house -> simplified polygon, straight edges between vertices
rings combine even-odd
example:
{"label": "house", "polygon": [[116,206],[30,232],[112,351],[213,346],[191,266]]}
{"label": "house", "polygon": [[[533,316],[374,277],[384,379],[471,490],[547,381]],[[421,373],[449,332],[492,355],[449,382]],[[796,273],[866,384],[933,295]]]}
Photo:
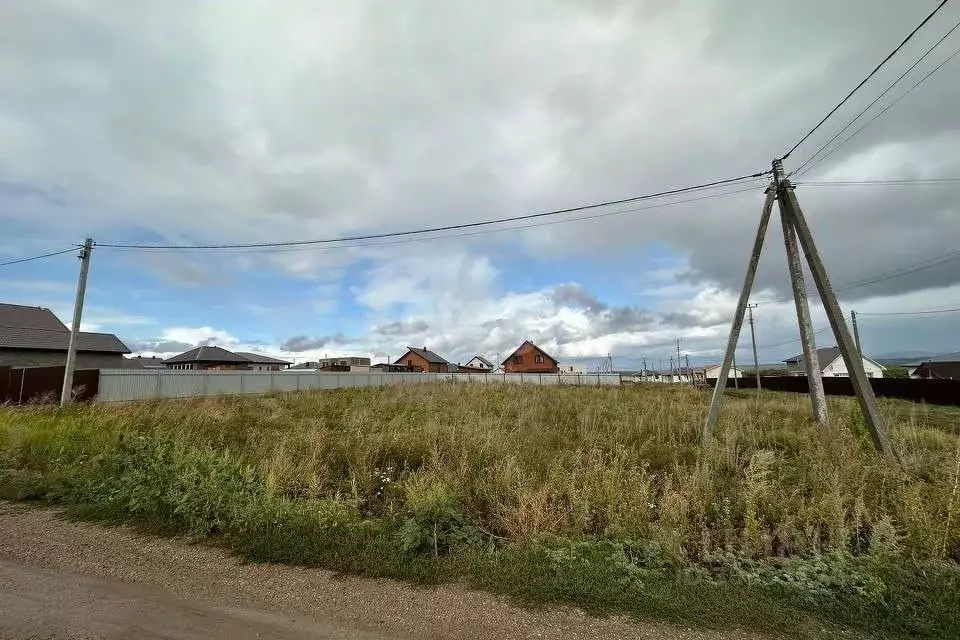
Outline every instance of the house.
{"label": "house", "polygon": [[437,354],[429,350],[425,346],[422,348],[408,347],[408,351],[393,364],[403,364],[409,367],[414,371],[436,373],[448,373],[450,368],[450,363]]}
{"label": "house", "polygon": [[407,364],[401,364],[380,363],[370,366],[370,372],[387,373],[404,373],[415,372]]}
{"label": "house", "polygon": [[279,371],[285,369],[292,364],[291,362],[250,352],[236,352],[236,354],[245,358],[251,363],[248,369],[258,371]]}
{"label": "house", "polygon": [[200,346],[165,360],[164,364],[168,369],[185,370],[248,370],[251,363],[247,358],[217,346]]}
{"label": "house", "polygon": [[322,369],[327,366],[334,365],[352,367],[371,367],[371,359],[368,357],[362,357],[342,356],[344,357],[323,358],[318,361],[316,368]]}
{"label": "house", "polygon": [[[70,336],[70,331],[48,308],[0,303],[0,366],[22,367],[59,366],[65,365]],[[77,337],[76,369],[122,368],[125,362],[124,355],[131,352],[115,334],[79,331]]]}
{"label": "house", "polygon": [[505,372],[510,373],[559,373],[558,361],[527,339],[525,340],[519,347],[504,360],[502,364]]}
{"label": "house", "polygon": [[910,377],[925,379],[960,379],[960,352],[933,357],[919,365]]}
{"label": "house", "polygon": [[123,364],[124,368],[155,369],[165,369],[164,359],[159,357],[145,357],[138,355],[139,356],[123,359],[125,360]]}
{"label": "house", "polygon": [[584,365],[576,364],[558,364],[558,369],[559,373],[566,374],[587,374],[587,369]]}
{"label": "house", "polygon": [[[720,372],[722,365],[720,364],[715,364],[701,368],[699,372],[702,378],[709,379],[715,379],[719,378]],[[728,378],[743,378],[743,370],[739,368],[735,368],[731,366],[730,370],[728,373]]]}
{"label": "house", "polygon": [[[849,377],[847,369],[839,348],[835,346],[833,347],[820,348],[816,350],[817,357],[821,371],[823,377]],[[806,372],[803,354],[799,354],[783,362],[787,365],[788,375],[795,376],[805,376]],[[862,356],[863,367],[868,378],[883,378],[884,367],[875,361],[865,356]]]}
{"label": "house", "polygon": [[494,369],[494,365],[487,359],[480,355],[476,355],[463,366],[463,367],[481,372],[489,372]]}

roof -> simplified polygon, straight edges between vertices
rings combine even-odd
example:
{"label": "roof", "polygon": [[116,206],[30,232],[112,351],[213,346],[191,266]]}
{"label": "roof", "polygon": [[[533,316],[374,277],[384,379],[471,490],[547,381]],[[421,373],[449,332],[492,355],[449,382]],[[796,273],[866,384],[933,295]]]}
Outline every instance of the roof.
{"label": "roof", "polygon": [[214,346],[201,346],[164,360],[165,364],[196,362],[231,363],[248,363],[251,361],[241,355],[236,354],[220,347]]}
{"label": "roof", "polygon": [[146,357],[139,356],[131,358],[126,358],[125,363],[132,367],[138,367],[142,368],[153,367],[162,367],[164,362],[163,358],[157,357]]}
{"label": "roof", "polygon": [[484,357],[478,354],[471,358],[471,361],[475,359],[486,365],[488,367],[493,367],[493,364]]}
{"label": "roof", "polygon": [[433,352],[425,348],[408,347],[408,351],[414,353],[432,364],[449,364],[444,358]]}
{"label": "roof", "polygon": [[928,362],[921,365],[914,373],[914,375],[922,378],[945,379],[960,379],[960,361],[945,361],[943,362]]}
{"label": "roof", "polygon": [[259,364],[280,364],[289,365],[293,363],[284,360],[250,352],[234,352],[238,355],[242,356],[252,363]]}
{"label": "roof", "polygon": [[[825,347],[816,349],[818,362],[821,372],[829,365],[841,356],[841,350],[836,346],[832,347]],[[803,354],[799,354],[789,359],[782,361],[791,364],[796,364],[805,367]],[[865,355],[861,357],[873,363],[882,368],[886,368],[879,363]]]}
{"label": "roof", "polygon": [[25,328],[43,330],[51,330],[68,331],[67,327],[47,308],[0,303],[0,326],[7,328]]}
{"label": "roof", "polygon": [[558,361],[542,349],[529,340],[526,340],[518,346],[501,364],[507,364],[514,355],[518,352],[526,345],[528,345],[545,356],[550,360],[555,363],[559,362]]}

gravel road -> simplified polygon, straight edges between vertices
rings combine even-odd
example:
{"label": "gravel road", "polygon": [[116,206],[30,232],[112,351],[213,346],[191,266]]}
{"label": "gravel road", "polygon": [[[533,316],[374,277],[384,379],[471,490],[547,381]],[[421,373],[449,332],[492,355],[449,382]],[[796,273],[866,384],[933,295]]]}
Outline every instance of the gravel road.
{"label": "gravel road", "polygon": [[337,577],[330,572],[279,565],[247,564],[219,550],[181,541],[143,536],[124,528],[111,528],[65,521],[54,511],[0,502],[0,638],[19,640],[29,638],[206,638],[311,638],[349,640],[425,639],[566,639],[757,640],[767,637],[748,632],[716,632],[640,623],[618,618],[596,619],[571,609],[529,610],[513,606],[503,599],[454,585],[425,589],[392,581]]}

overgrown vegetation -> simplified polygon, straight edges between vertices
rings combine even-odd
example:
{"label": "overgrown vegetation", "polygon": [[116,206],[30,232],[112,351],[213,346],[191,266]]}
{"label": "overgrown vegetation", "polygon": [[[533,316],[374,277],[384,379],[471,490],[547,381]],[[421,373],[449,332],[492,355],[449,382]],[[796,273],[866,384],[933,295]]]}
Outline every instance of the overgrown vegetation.
{"label": "overgrown vegetation", "polygon": [[960,638],[960,495],[960,412],[894,401],[881,406],[905,467],[895,469],[873,453],[853,399],[830,398],[831,427],[822,431],[811,424],[806,396],[732,391],[724,407],[715,445],[704,455],[698,446],[707,397],[697,390],[656,386],[613,389],[462,384],[77,407],[64,411],[41,407],[0,410],[0,496],[60,503],[78,517],[132,523],[163,533],[185,534],[226,546],[251,559],[304,564],[363,574],[430,582],[457,580],[532,602],[567,602],[597,613],[623,612],[708,626],[742,626],[817,637],[826,625],[848,626],[871,634]]}

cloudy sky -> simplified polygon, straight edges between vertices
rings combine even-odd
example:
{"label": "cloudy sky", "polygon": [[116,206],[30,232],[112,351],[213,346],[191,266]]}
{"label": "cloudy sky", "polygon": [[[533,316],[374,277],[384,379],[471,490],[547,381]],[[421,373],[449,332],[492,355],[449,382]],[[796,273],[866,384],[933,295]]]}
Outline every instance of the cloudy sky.
{"label": "cloudy sky", "polygon": [[[629,2],[618,0],[398,2],[5,0],[0,8],[0,262],[62,249],[90,237],[102,244],[220,244],[335,238],[457,224],[581,205],[762,171],[806,132],[927,14],[933,2],[888,2],[880,12],[870,0]],[[117,333],[136,353],[173,353],[204,343],[306,359],[326,353],[398,357],[406,345],[426,346],[457,362],[479,353],[504,357],[525,337],[567,361],[611,355],[625,368],[668,357],[676,337],[695,362],[715,361],[724,341],[763,199],[763,180],[683,196],[559,216],[544,226],[504,225],[469,235],[461,232],[270,251],[139,251],[95,248],[83,328]],[[848,286],[956,252],[960,235],[960,182],[925,182],[895,185],[800,185],[797,191],[845,309],[859,311],[865,351],[875,355],[959,350],[960,314],[867,315],[960,307],[960,258],[861,287]],[[815,182],[960,179],[959,57],[798,181]],[[775,215],[754,293],[761,361],[781,360],[799,349],[779,224]],[[69,320],[78,264],[65,255],[0,269],[0,301],[47,306]],[[949,5],[866,89],[786,162],[794,170],[960,19],[960,8]],[[960,46],[959,29],[862,120],[892,101]],[[813,307],[815,329],[827,326],[821,308]],[[819,334],[821,346],[834,344],[828,332]],[[748,333],[738,355],[748,358]]]}

